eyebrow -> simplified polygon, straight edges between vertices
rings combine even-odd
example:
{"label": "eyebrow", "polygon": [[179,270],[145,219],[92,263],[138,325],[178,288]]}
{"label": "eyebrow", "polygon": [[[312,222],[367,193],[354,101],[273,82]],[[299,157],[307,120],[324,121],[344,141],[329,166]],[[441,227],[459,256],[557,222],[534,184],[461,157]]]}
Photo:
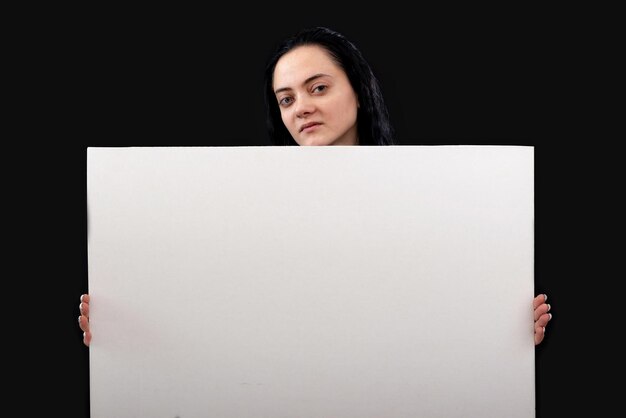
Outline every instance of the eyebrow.
{"label": "eyebrow", "polygon": [[[318,78],[320,78],[326,76],[330,77],[330,75],[329,74],[321,73],[317,73],[307,78],[302,84],[305,85]],[[292,90],[292,88],[288,87],[281,87],[283,88],[276,89],[273,93],[277,94],[283,91]]]}

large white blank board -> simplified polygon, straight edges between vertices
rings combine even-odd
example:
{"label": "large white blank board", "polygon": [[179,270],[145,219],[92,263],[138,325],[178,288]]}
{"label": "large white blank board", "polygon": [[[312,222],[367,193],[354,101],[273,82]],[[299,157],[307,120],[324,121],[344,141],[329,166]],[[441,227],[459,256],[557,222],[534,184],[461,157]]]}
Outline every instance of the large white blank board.
{"label": "large white blank board", "polygon": [[279,418],[534,417],[535,408],[533,320],[534,208],[533,147],[515,146],[360,146],[352,147],[170,147],[88,148],[88,225],[89,291],[91,295],[90,400],[92,418],[159,417]]}

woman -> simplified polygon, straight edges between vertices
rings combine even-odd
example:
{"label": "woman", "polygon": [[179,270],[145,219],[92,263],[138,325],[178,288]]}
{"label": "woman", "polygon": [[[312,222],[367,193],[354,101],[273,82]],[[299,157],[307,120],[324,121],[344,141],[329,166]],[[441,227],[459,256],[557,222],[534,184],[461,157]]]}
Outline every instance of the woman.
{"label": "woman", "polygon": [[[280,145],[320,146],[325,145],[393,145],[393,131],[379,84],[370,66],[356,47],[341,34],[324,27],[317,27],[302,31],[282,43],[268,62],[265,73],[265,97],[268,133],[273,144]],[[540,294],[533,299],[534,317],[534,340],[536,345],[543,341],[546,327],[552,316],[546,294]],[[84,333],[83,341],[88,347],[92,337],[89,326],[89,294],[81,295],[79,324]]]}
{"label": "woman", "polygon": [[342,35],[326,28],[314,28],[303,31],[282,43],[268,62],[265,73],[265,96],[268,132],[273,145],[393,145],[393,131],[379,84],[370,66],[356,47]]}

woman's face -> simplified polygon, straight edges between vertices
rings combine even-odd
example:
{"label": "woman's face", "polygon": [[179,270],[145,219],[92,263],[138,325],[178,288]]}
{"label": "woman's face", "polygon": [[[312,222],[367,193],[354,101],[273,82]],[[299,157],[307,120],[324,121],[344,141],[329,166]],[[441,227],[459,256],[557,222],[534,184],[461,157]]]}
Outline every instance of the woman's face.
{"label": "woman's face", "polygon": [[357,120],[358,99],[344,71],[331,58],[323,47],[311,45],[295,47],[279,59],[274,69],[273,82],[273,89],[280,109],[282,121],[298,145],[358,145]]}

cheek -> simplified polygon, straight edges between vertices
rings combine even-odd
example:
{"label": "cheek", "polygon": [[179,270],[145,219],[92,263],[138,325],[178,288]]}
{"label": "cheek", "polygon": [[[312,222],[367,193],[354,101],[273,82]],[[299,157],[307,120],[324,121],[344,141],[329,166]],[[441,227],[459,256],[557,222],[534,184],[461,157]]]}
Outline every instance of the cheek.
{"label": "cheek", "polygon": [[353,94],[345,93],[346,100],[343,101],[337,111],[341,111],[342,119],[351,124],[356,123],[359,105],[358,101]]}
{"label": "cheek", "polygon": [[345,103],[345,106],[341,109],[337,109],[343,112],[337,112],[339,122],[343,125],[350,126],[356,125],[357,120],[358,110],[354,104],[355,103]]}
{"label": "cheek", "polygon": [[292,132],[292,120],[290,116],[290,112],[286,111],[281,111],[281,119],[288,131]]}

